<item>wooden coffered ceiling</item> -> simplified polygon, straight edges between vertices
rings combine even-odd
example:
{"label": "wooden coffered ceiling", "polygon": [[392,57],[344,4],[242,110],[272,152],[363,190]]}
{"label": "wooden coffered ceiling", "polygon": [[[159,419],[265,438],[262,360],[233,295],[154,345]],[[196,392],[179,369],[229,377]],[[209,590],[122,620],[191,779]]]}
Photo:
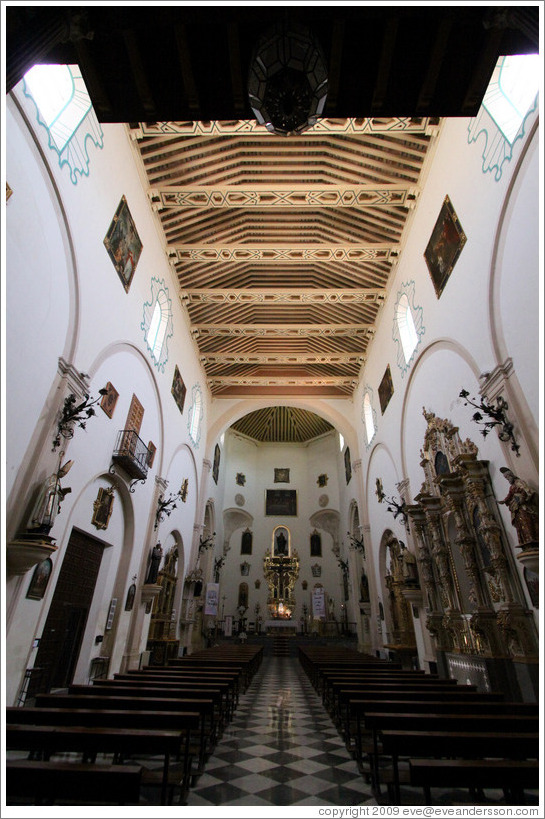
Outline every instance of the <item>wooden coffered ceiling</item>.
{"label": "wooden coffered ceiling", "polygon": [[332,431],[333,427],[321,417],[309,411],[292,407],[280,406],[273,406],[251,412],[232,425],[232,429],[256,440],[267,443],[304,443]]}
{"label": "wooden coffered ceiling", "polygon": [[428,118],[327,121],[298,137],[277,137],[247,121],[214,124],[208,127],[170,123],[143,124],[132,130],[145,171],[150,202],[160,221],[167,255],[177,275],[180,298],[187,311],[193,335],[214,396],[255,395],[313,395],[349,397],[355,388],[399,252],[408,216],[418,199],[421,168],[436,128]]}
{"label": "wooden coffered ceiling", "polygon": [[[15,6],[6,8],[6,87],[8,92],[34,62],[79,63],[99,121],[127,123],[143,168],[150,204],[160,223],[165,252],[173,267],[196,346],[213,396],[314,396],[351,397],[359,378],[403,243],[409,215],[418,201],[423,163],[444,116],[475,116],[495,65],[500,55],[537,51],[539,8],[522,6],[370,5],[231,6],[222,4],[135,5]],[[245,86],[257,38],[281,18],[309,26],[321,44],[328,70],[328,92],[323,117],[313,129],[297,137],[278,137],[255,125]]]}

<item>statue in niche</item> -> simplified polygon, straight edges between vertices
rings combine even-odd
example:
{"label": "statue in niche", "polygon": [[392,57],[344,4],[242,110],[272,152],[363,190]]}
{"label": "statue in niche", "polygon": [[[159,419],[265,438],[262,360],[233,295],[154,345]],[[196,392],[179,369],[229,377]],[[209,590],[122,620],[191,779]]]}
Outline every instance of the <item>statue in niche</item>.
{"label": "statue in niche", "polygon": [[276,555],[287,555],[287,539],[282,529],[278,535],[277,534],[276,541]]}
{"label": "statue in niche", "polygon": [[517,532],[519,546],[526,549],[531,545],[537,545],[539,538],[539,504],[537,492],[530,487],[525,481],[514,474],[509,468],[504,467],[499,469],[510,484],[510,488],[506,497],[497,503],[506,505],[509,509],[511,514],[511,521]]}
{"label": "statue in niche", "polygon": [[360,583],[360,602],[365,603],[370,603],[369,587],[369,583],[368,578],[364,570],[362,572]]}
{"label": "statue in niche", "polygon": [[56,517],[60,510],[60,506],[66,495],[72,491],[70,487],[62,488],[60,484],[60,479],[66,476],[74,462],[70,460],[60,467],[57,472],[49,476],[43,483],[31,513],[27,528],[28,531],[34,534],[48,534],[53,526]]}
{"label": "statue in niche", "polygon": [[418,585],[418,574],[416,560],[415,556],[408,550],[403,542],[399,540],[400,550],[401,570],[403,578],[406,584],[411,585]]}
{"label": "statue in niche", "polygon": [[158,542],[152,551],[150,561],[148,572],[145,582],[145,584],[156,584],[160,564],[163,552],[160,542]]}

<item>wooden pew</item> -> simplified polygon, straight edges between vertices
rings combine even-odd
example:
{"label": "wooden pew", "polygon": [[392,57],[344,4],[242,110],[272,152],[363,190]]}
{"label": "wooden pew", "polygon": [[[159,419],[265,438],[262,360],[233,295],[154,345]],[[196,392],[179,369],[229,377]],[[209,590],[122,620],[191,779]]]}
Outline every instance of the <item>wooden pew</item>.
{"label": "wooden pew", "polygon": [[393,804],[401,805],[400,796],[399,757],[450,758],[481,759],[490,758],[524,760],[538,759],[539,755],[540,736],[539,732],[513,732],[433,730],[417,731],[394,729],[381,731],[382,753],[392,758],[393,784]]}
{"label": "wooden pew", "polygon": [[398,682],[369,680],[357,683],[342,683],[334,687],[334,696],[333,703],[329,710],[333,720],[341,725],[346,722],[348,707],[347,703],[350,698],[365,697],[366,691],[379,688],[386,699],[392,694],[398,694],[404,692],[408,695],[415,693],[427,694],[430,699],[437,694],[442,696],[444,692],[462,689],[469,691],[476,691],[476,686],[461,686],[448,684],[446,680],[432,681],[428,683],[403,680]]}
{"label": "wooden pew", "polygon": [[138,682],[148,683],[153,682],[170,684],[174,686],[178,684],[186,687],[192,685],[219,688],[225,692],[226,706],[225,713],[227,719],[231,719],[238,704],[239,692],[239,678],[220,672],[215,672],[204,675],[197,671],[189,672],[176,672],[134,671],[123,674],[119,673],[114,674],[112,680],[98,680],[99,685],[120,680],[132,684]]}
{"label": "wooden pew", "polygon": [[423,788],[426,805],[432,805],[431,788],[462,788],[472,790],[481,790],[487,788],[503,789],[507,804],[518,805],[525,804],[524,791],[530,789],[538,789],[540,768],[538,760],[486,759],[409,759],[409,781],[411,785]]}
{"label": "wooden pew", "polygon": [[182,739],[179,731],[163,730],[69,726],[8,724],[5,731],[6,741],[6,750],[38,752],[48,756],[64,752],[80,752],[87,755],[106,754],[118,754],[122,756],[137,755],[160,755],[164,758],[161,780],[161,805],[167,804],[170,758],[179,752]]}
{"label": "wooden pew", "polygon": [[355,739],[355,753],[356,761],[361,764],[363,756],[363,727],[366,713],[379,711],[383,712],[455,714],[517,714],[539,716],[539,704],[533,703],[507,702],[503,700],[503,694],[481,694],[477,692],[464,692],[464,685],[460,690],[448,691],[442,697],[431,700],[424,698],[417,700],[406,695],[406,700],[401,697],[385,700],[380,692],[375,692],[373,696],[363,700],[350,700],[348,705],[351,718],[356,718]]}
{"label": "wooden pew", "polygon": [[40,694],[36,696],[35,702],[37,707],[83,708],[104,710],[163,711],[195,712],[199,714],[199,726],[196,730],[198,735],[197,743],[198,747],[198,765],[197,774],[202,772],[207,757],[214,749],[216,740],[215,717],[215,705],[212,699],[205,697],[195,699],[168,697],[141,696],[113,694],[107,692],[97,693],[93,686],[81,686],[82,689],[88,689],[75,694],[59,692],[51,694]]}
{"label": "wooden pew", "polygon": [[75,695],[86,694],[145,697],[172,698],[191,700],[209,699],[213,701],[212,718],[210,726],[212,734],[211,738],[215,744],[220,737],[228,719],[228,706],[226,698],[226,689],[219,684],[186,685],[170,684],[165,684],[155,681],[141,682],[137,681],[109,680],[97,680],[91,686],[79,685],[70,685],[67,692]]}
{"label": "wooden pew", "polygon": [[373,676],[364,676],[353,678],[335,677],[327,679],[327,693],[323,701],[326,708],[335,713],[337,709],[338,700],[342,692],[380,686],[385,690],[392,690],[393,688],[404,687],[407,691],[424,689],[429,690],[442,690],[446,687],[450,688],[459,687],[455,679],[430,678],[426,677],[400,677],[395,675]]}
{"label": "wooden pew", "polygon": [[[108,728],[154,729],[179,731],[182,738],[182,742],[177,757],[181,764],[181,774],[177,783],[183,792],[189,788],[193,755],[198,755],[201,746],[195,748],[191,743],[191,734],[200,729],[200,714],[196,712],[176,711],[100,709],[96,708],[45,707],[33,706],[23,708],[12,706],[6,708],[6,724],[24,724],[60,726],[98,726]],[[150,778],[144,771],[144,783],[149,784]],[[169,776],[169,783],[173,785],[173,777]]]}
{"label": "wooden pew", "polygon": [[134,765],[113,765],[67,762],[40,761],[17,759],[7,759],[5,766],[6,798],[8,804],[50,804],[70,802],[80,805],[98,803],[106,805],[139,805],[142,767]]}

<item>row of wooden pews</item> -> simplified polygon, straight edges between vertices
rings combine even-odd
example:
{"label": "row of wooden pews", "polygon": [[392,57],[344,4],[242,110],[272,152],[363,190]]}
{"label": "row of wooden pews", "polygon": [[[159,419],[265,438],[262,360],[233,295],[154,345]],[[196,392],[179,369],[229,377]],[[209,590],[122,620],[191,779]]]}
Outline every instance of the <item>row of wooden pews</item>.
{"label": "row of wooden pews", "polygon": [[401,784],[422,788],[426,804],[432,804],[432,788],[460,788],[475,792],[487,788],[502,788],[507,804],[524,804],[524,790],[539,788],[539,706],[535,703],[507,702],[502,692],[481,693],[473,686],[418,671],[406,671],[396,664],[337,647],[299,646],[299,659],[362,771],[369,779],[377,798],[382,798],[382,786],[387,785],[389,803],[401,805]]}
{"label": "row of wooden pews", "polygon": [[[241,692],[245,691],[262,660],[263,648],[259,646],[230,646],[217,646],[180,659],[166,666],[151,666],[95,681],[88,685],[70,685],[67,691],[37,694],[33,705],[6,708],[6,794],[8,800],[31,799],[33,804],[52,804],[60,800],[74,804],[151,804],[147,795],[159,789],[158,801],[163,805],[183,802],[205,765],[225,727],[233,717]],[[21,752],[29,753],[27,758],[21,758]]]}

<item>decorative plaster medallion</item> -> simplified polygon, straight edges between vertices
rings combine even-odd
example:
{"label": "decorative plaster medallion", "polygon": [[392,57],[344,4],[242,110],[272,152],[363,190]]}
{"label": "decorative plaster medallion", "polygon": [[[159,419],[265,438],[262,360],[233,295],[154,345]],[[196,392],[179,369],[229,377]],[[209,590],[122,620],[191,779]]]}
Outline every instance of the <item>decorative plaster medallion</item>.
{"label": "decorative plaster medallion", "polygon": [[320,507],[322,507],[322,508],[327,506],[329,502],[329,498],[327,494],[321,494],[318,501]]}
{"label": "decorative plaster medallion", "polygon": [[235,503],[239,506],[243,506],[245,503],[245,499],[243,495],[239,493],[238,492],[235,496]]}

